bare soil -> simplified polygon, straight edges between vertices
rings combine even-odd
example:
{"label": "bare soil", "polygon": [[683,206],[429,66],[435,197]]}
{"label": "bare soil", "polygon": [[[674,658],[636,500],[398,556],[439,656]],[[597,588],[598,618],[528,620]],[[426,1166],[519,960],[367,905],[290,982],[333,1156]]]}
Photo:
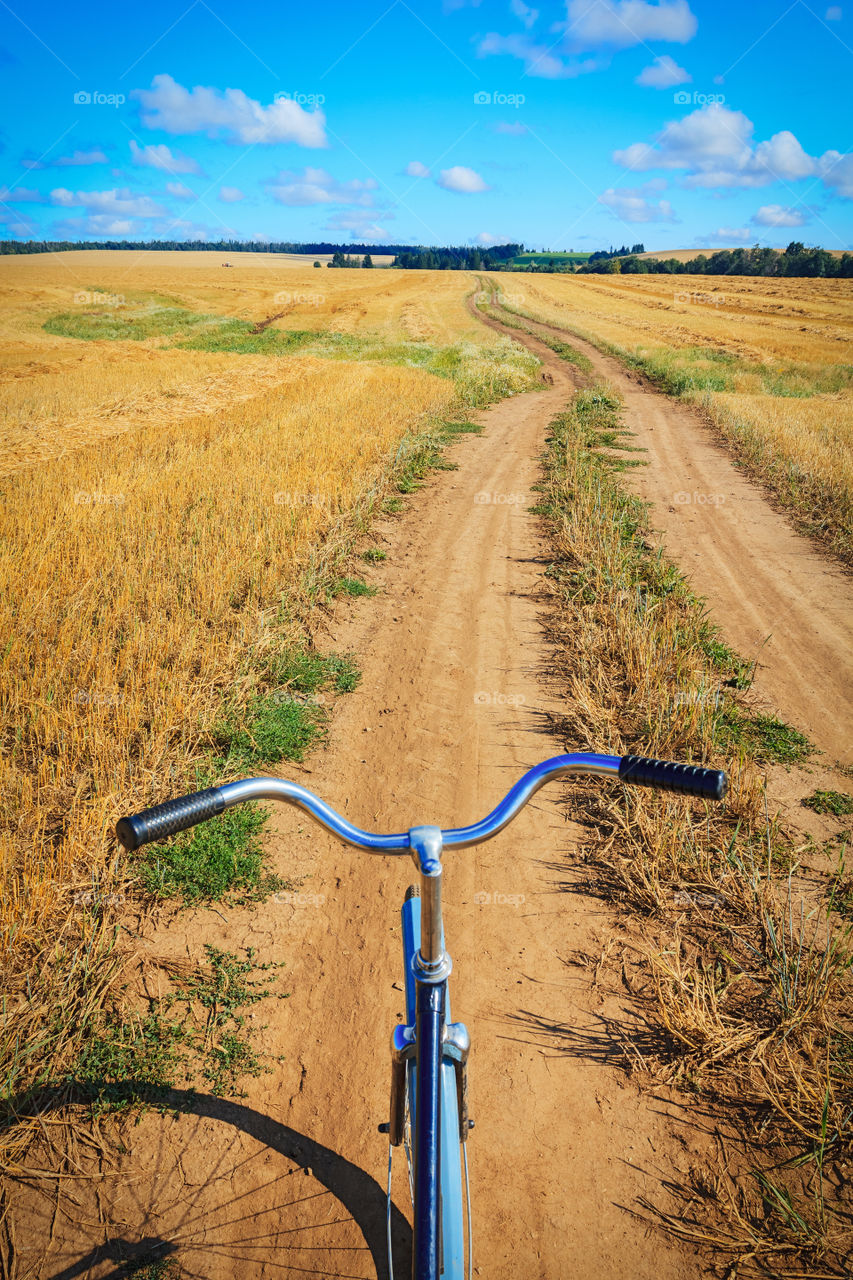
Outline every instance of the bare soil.
{"label": "bare soil", "polygon": [[[257,1007],[261,1044],[284,1061],[249,1086],[245,1101],[184,1096],[172,1117],[149,1113],[123,1137],[129,1151],[105,1161],[77,1148],[63,1178],[36,1178],[13,1212],[23,1275],[115,1277],[118,1258],[174,1255],[187,1276],[385,1276],[385,1145],[376,1125],[387,1117],[388,1034],[403,1014],[399,905],[413,872],[408,862],[349,852],[287,812],[276,815],[273,846],[277,870],[301,881],[297,892],[252,910],[200,910],[148,923],[139,947],[150,957],[201,957],[203,944],[256,948],[260,961],[284,959],[288,1000]],[[688,1102],[669,1090],[644,1091],[624,1066],[646,1034],[619,974],[626,937],[607,907],[570,887],[566,871],[577,837],[556,794],[541,793],[512,827],[489,845],[447,856],[445,898],[454,1018],[466,1020],[472,1035],[471,1108],[477,1126],[470,1143],[476,1274],[491,1277],[635,1277],[639,1280],[686,1280],[697,1273],[696,1258],[634,1215],[640,1195],[676,1209],[663,1183],[677,1168],[710,1160],[709,1136]],[[423,821],[456,826],[484,815],[527,767],[564,749],[551,733],[549,713],[560,711],[560,692],[547,686],[549,653],[543,630],[547,549],[531,506],[547,425],[573,389],[571,370],[557,363],[548,388],[506,401],[482,415],[486,431],[453,447],[459,470],[433,479],[380,534],[389,559],[373,572],[380,596],[342,608],[331,622],[329,644],[359,653],[363,682],[337,709],[329,747],[313,756],[308,769],[286,769],[365,827],[396,830]],[[409,1208],[403,1160],[397,1157],[393,1234],[403,1275]],[[41,1168],[56,1167],[45,1151]]]}
{"label": "bare soil", "polygon": [[[524,321],[537,333],[566,342],[590,359],[594,378],[605,378],[625,401],[624,421],[646,465],[625,472],[624,483],[650,504],[651,522],[666,551],[702,598],[726,641],[746,659],[757,662],[753,691],[765,710],[802,731],[819,750],[805,770],[769,770],[772,797],[790,825],[816,837],[830,834],[835,824],[818,821],[799,802],[815,788],[848,790],[853,752],[853,578],[794,528],[786,516],[775,508],[763,489],[743,474],[711,425],[695,410],[655,390],[646,379],[570,332],[540,322]],[[517,329],[505,330],[538,354],[552,374],[562,362],[545,344]],[[499,322],[477,314],[491,327],[503,329]]]}

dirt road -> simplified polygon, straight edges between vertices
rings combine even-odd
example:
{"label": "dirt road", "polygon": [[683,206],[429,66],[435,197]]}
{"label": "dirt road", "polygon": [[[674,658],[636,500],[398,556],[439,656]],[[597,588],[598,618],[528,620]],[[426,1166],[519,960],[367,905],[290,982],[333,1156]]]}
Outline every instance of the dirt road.
{"label": "dirt road", "polygon": [[[303,878],[297,892],[252,910],[185,914],[144,944],[156,954],[200,956],[203,944],[256,947],[259,960],[283,959],[288,1000],[258,1007],[266,1047],[284,1061],[250,1085],[244,1102],[182,1097],[175,1118],[147,1115],[131,1133],[132,1151],[90,1179],[67,1176],[56,1217],[47,1182],[41,1222],[32,1229],[27,1260],[43,1276],[113,1276],[121,1250],[178,1258],[184,1274],[212,1280],[290,1275],[368,1277],[385,1275],[384,1185],[387,1148],[375,1128],[387,1115],[388,1037],[403,1012],[398,911],[411,871],[409,863],[348,852],[285,812],[277,817],[273,844],[278,871]],[[471,1110],[477,1125],[470,1144],[476,1274],[490,1279],[693,1280],[700,1263],[628,1212],[641,1194],[672,1208],[661,1180],[703,1155],[707,1139],[683,1100],[662,1090],[642,1094],[625,1072],[623,1046],[638,1030],[628,994],[600,962],[605,946],[619,956],[620,929],[601,902],[567,891],[561,860],[575,845],[557,795],[542,792],[512,827],[488,846],[447,855],[445,896],[453,1010],[472,1033]],[[362,825],[389,830],[427,821],[453,826],[483,816],[527,767],[565,748],[549,732],[547,712],[559,706],[559,693],[542,683],[549,656],[541,625],[546,550],[531,505],[548,423],[573,390],[570,367],[555,361],[550,387],[500,404],[481,416],[487,430],[453,447],[458,470],[433,478],[379,534],[389,559],[374,572],[379,596],[346,607],[333,622],[327,645],[358,653],[363,683],[337,707],[329,748],[313,756],[306,770],[286,769]],[[400,1159],[396,1172],[394,1234],[399,1249],[407,1242],[408,1192]],[[77,1169],[94,1172],[82,1151]]]}
{"label": "dirt road", "polygon": [[[651,504],[651,519],[669,554],[707,603],[727,642],[745,657],[759,661],[756,690],[782,719],[800,729],[825,753],[825,765],[853,763],[853,579],[794,530],[789,521],[772,507],[765,493],[741,473],[715,434],[694,410],[658,392],[640,375],[631,372],[587,342],[554,326],[525,320],[534,331],[569,343],[591,361],[594,376],[606,378],[625,401],[624,421],[649,464],[625,474],[625,483]],[[538,353],[552,372],[561,362],[548,347],[517,329],[505,330]]]}

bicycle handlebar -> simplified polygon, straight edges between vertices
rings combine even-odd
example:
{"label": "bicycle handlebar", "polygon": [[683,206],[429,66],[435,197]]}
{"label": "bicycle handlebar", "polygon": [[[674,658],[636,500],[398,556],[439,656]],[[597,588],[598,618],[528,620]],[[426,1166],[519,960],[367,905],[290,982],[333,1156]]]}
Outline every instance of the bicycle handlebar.
{"label": "bicycle handlebar", "polygon": [[[120,819],[115,832],[122,846],[130,851],[201,823],[235,805],[250,800],[278,799],[301,808],[322,826],[348,844],[373,851],[402,853],[410,850],[409,832],[384,835],[360,830],[305,787],[277,778],[262,777],[242,780],[197,792]],[[577,773],[618,777],[622,782],[721,801],[727,792],[727,778],[723,771],[629,755],[620,757],[578,752],[553,758],[530,768],[487,817],[472,825],[442,831],[443,846],[467,847],[487,840],[506,827],[540,788],[555,778]]]}

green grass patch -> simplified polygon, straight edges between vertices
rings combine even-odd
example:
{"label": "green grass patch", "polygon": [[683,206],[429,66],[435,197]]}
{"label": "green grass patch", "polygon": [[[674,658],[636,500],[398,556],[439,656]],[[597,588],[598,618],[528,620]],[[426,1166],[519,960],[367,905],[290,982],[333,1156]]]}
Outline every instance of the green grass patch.
{"label": "green grass patch", "polygon": [[324,354],[335,356],[347,345],[346,336],[330,333],[320,335],[314,330],[293,330],[281,329],[270,326],[258,332],[255,323],[234,319],[223,319],[220,323],[206,326],[189,338],[179,343],[180,349],[233,354],[283,356],[310,347],[313,354],[318,354],[316,348],[322,346]]}
{"label": "green grass patch", "polygon": [[176,837],[167,844],[146,845],[134,855],[133,867],[145,892],[157,898],[178,898],[188,905],[211,901],[262,901],[272,893],[287,886],[286,882],[266,870],[266,858],[259,839],[268,815],[267,810],[256,805],[239,805]]}
{"label": "green grass patch", "polygon": [[[324,734],[328,718],[326,695],[352,693],[361,677],[353,655],[322,654],[314,650],[288,648],[266,658],[259,674],[266,687],[240,708],[232,708],[214,733],[220,755],[196,776],[196,790],[213,785],[226,773],[242,772],[259,765],[303,759],[306,751]],[[188,904],[221,901],[244,903],[262,901],[289,884],[269,871],[260,836],[269,813],[258,805],[239,805],[165,843],[146,845],[133,856],[132,866],[142,890],[160,899],[177,898]]]}
{"label": "green grass patch", "polygon": [[[147,1257],[143,1257],[124,1263],[117,1275],[123,1280],[168,1280],[180,1280],[181,1273],[179,1265],[174,1258],[158,1258],[150,1261],[150,1252]],[[162,1252],[163,1245],[158,1251]]]}
{"label": "green grass patch", "polygon": [[[357,685],[360,676],[354,659],[347,655],[321,655],[314,651],[289,649],[266,660],[260,675],[268,687],[253,696],[241,707],[230,711],[216,731],[217,744],[224,757],[223,766],[229,769],[241,769],[281,761],[302,761],[307,750],[324,735],[328,718],[328,709],[324,692],[350,693]],[[357,578],[337,578],[329,587],[329,595],[347,594],[351,596],[372,595],[376,590]]]}
{"label": "green grass patch", "polygon": [[484,430],[483,425],[468,421],[455,421],[443,423],[442,430],[445,435],[452,438],[457,435],[468,434],[481,434]]}
{"label": "green grass patch", "polygon": [[330,689],[338,693],[351,692],[357,686],[360,676],[354,657],[346,654],[322,654],[315,650],[290,648],[283,651],[268,659],[264,669],[264,676],[269,682],[298,694],[312,695],[323,689]]}
{"label": "green grass patch", "polygon": [[774,717],[747,712],[729,703],[721,709],[717,722],[718,737],[723,750],[730,751],[741,749],[758,761],[793,765],[804,761],[817,750],[802,733]]}
{"label": "green grass patch", "polygon": [[276,690],[254,695],[238,712],[234,712],[221,724],[217,737],[227,766],[239,769],[286,760],[301,762],[309,746],[322,736],[325,720],[324,709],[315,702]]}
{"label": "green grass patch", "polygon": [[368,549],[361,553],[361,558],[368,563],[375,563],[386,560],[387,556],[386,552],[378,548],[374,547]]}
{"label": "green grass patch", "polygon": [[175,990],[161,999],[151,1001],[145,1014],[117,1008],[102,1010],[89,1026],[72,1071],[66,1078],[97,1113],[122,1111],[145,1104],[168,1105],[168,1091],[188,1081],[201,1080],[212,1093],[245,1096],[239,1088],[240,1080],[270,1070],[252,1045],[245,1011],[268,995],[280,964],[259,964],[251,947],[242,956],[206,945],[206,967],[189,976],[174,979]]}
{"label": "green grass patch", "polygon": [[453,382],[463,405],[481,406],[536,385],[538,369],[536,357],[512,344],[483,346],[469,341],[441,346],[422,342],[389,340],[386,335],[370,330],[351,335],[333,330],[286,329],[273,322],[262,328],[256,322],[229,316],[195,312],[153,295],[138,295],[127,299],[125,306],[87,306],[52,316],[42,326],[47,333],[79,340],[143,340],[164,338],[180,349],[244,355],[283,357],[299,352],[329,359],[364,361],[418,368]]}
{"label": "green grass patch", "polygon": [[841,817],[853,814],[853,796],[833,790],[815,790],[812,794],[801,801],[802,805],[819,814]]}
{"label": "green grass patch", "polygon": [[123,340],[140,341],[152,338],[181,334],[198,326],[216,324],[217,317],[193,313],[179,307],[158,307],[132,313],[118,307],[104,308],[61,313],[47,320],[42,328],[49,334],[81,340]]}
{"label": "green grass patch", "polygon": [[592,364],[588,357],[569,344],[546,335],[536,335],[563,360],[573,364],[587,374],[592,372]]}
{"label": "green grass patch", "polygon": [[124,1263],[117,1275],[123,1280],[168,1280],[180,1280],[181,1273],[179,1265],[173,1258],[158,1258],[150,1261],[150,1252],[147,1257],[140,1258]]}
{"label": "green grass patch", "polygon": [[344,595],[355,598],[372,596],[377,593],[377,589],[359,578],[345,576],[333,580],[329,588],[328,597],[332,598],[340,595]]}

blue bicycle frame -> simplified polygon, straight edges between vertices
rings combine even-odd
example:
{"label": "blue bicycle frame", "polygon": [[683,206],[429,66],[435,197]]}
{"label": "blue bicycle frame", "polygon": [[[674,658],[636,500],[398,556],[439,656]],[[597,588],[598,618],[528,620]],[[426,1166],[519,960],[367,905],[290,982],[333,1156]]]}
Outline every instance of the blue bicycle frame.
{"label": "blue bicycle frame", "polygon": [[[463,1280],[464,1254],[460,1157],[468,1137],[467,1088],[468,1033],[463,1024],[451,1022],[447,980],[453,965],[445,949],[441,907],[442,851],[446,846],[465,847],[486,841],[503,829],[542,786],[554,779],[574,774],[604,775],[631,783],[720,801],[728,783],[724,772],[630,755],[573,754],[556,757],[530,769],[486,818],[468,827],[445,830],[426,825],[388,836],[359,829],[308,790],[279,778],[255,778],[229,783],[168,802],[117,822],[116,835],[130,851],[200,823],[237,804],[251,800],[278,799],[297,806],[346,843],[373,852],[412,855],[421,876],[421,897],[408,897],[402,912],[407,1022],[392,1032],[392,1089],[388,1132],[392,1149],[405,1140],[405,1113],[408,1106],[413,1134],[413,1280]],[[468,1266],[471,1270],[469,1213]]]}
{"label": "blue bicycle frame", "polygon": [[[415,1117],[413,1165],[413,1274],[419,1278],[435,1275],[433,1258],[441,1259],[441,1275],[452,1280],[463,1277],[465,1252],[462,1209],[460,1146],[468,1137],[466,1060],[467,1056],[467,1032],[458,1024],[452,1024],[447,979],[434,983],[417,982],[416,973],[421,934],[421,896],[406,897],[401,914],[408,1028],[413,1028],[416,1051],[404,1082],[411,1116]],[[392,1064],[392,1113],[399,1104],[395,1094],[394,1068]]]}

